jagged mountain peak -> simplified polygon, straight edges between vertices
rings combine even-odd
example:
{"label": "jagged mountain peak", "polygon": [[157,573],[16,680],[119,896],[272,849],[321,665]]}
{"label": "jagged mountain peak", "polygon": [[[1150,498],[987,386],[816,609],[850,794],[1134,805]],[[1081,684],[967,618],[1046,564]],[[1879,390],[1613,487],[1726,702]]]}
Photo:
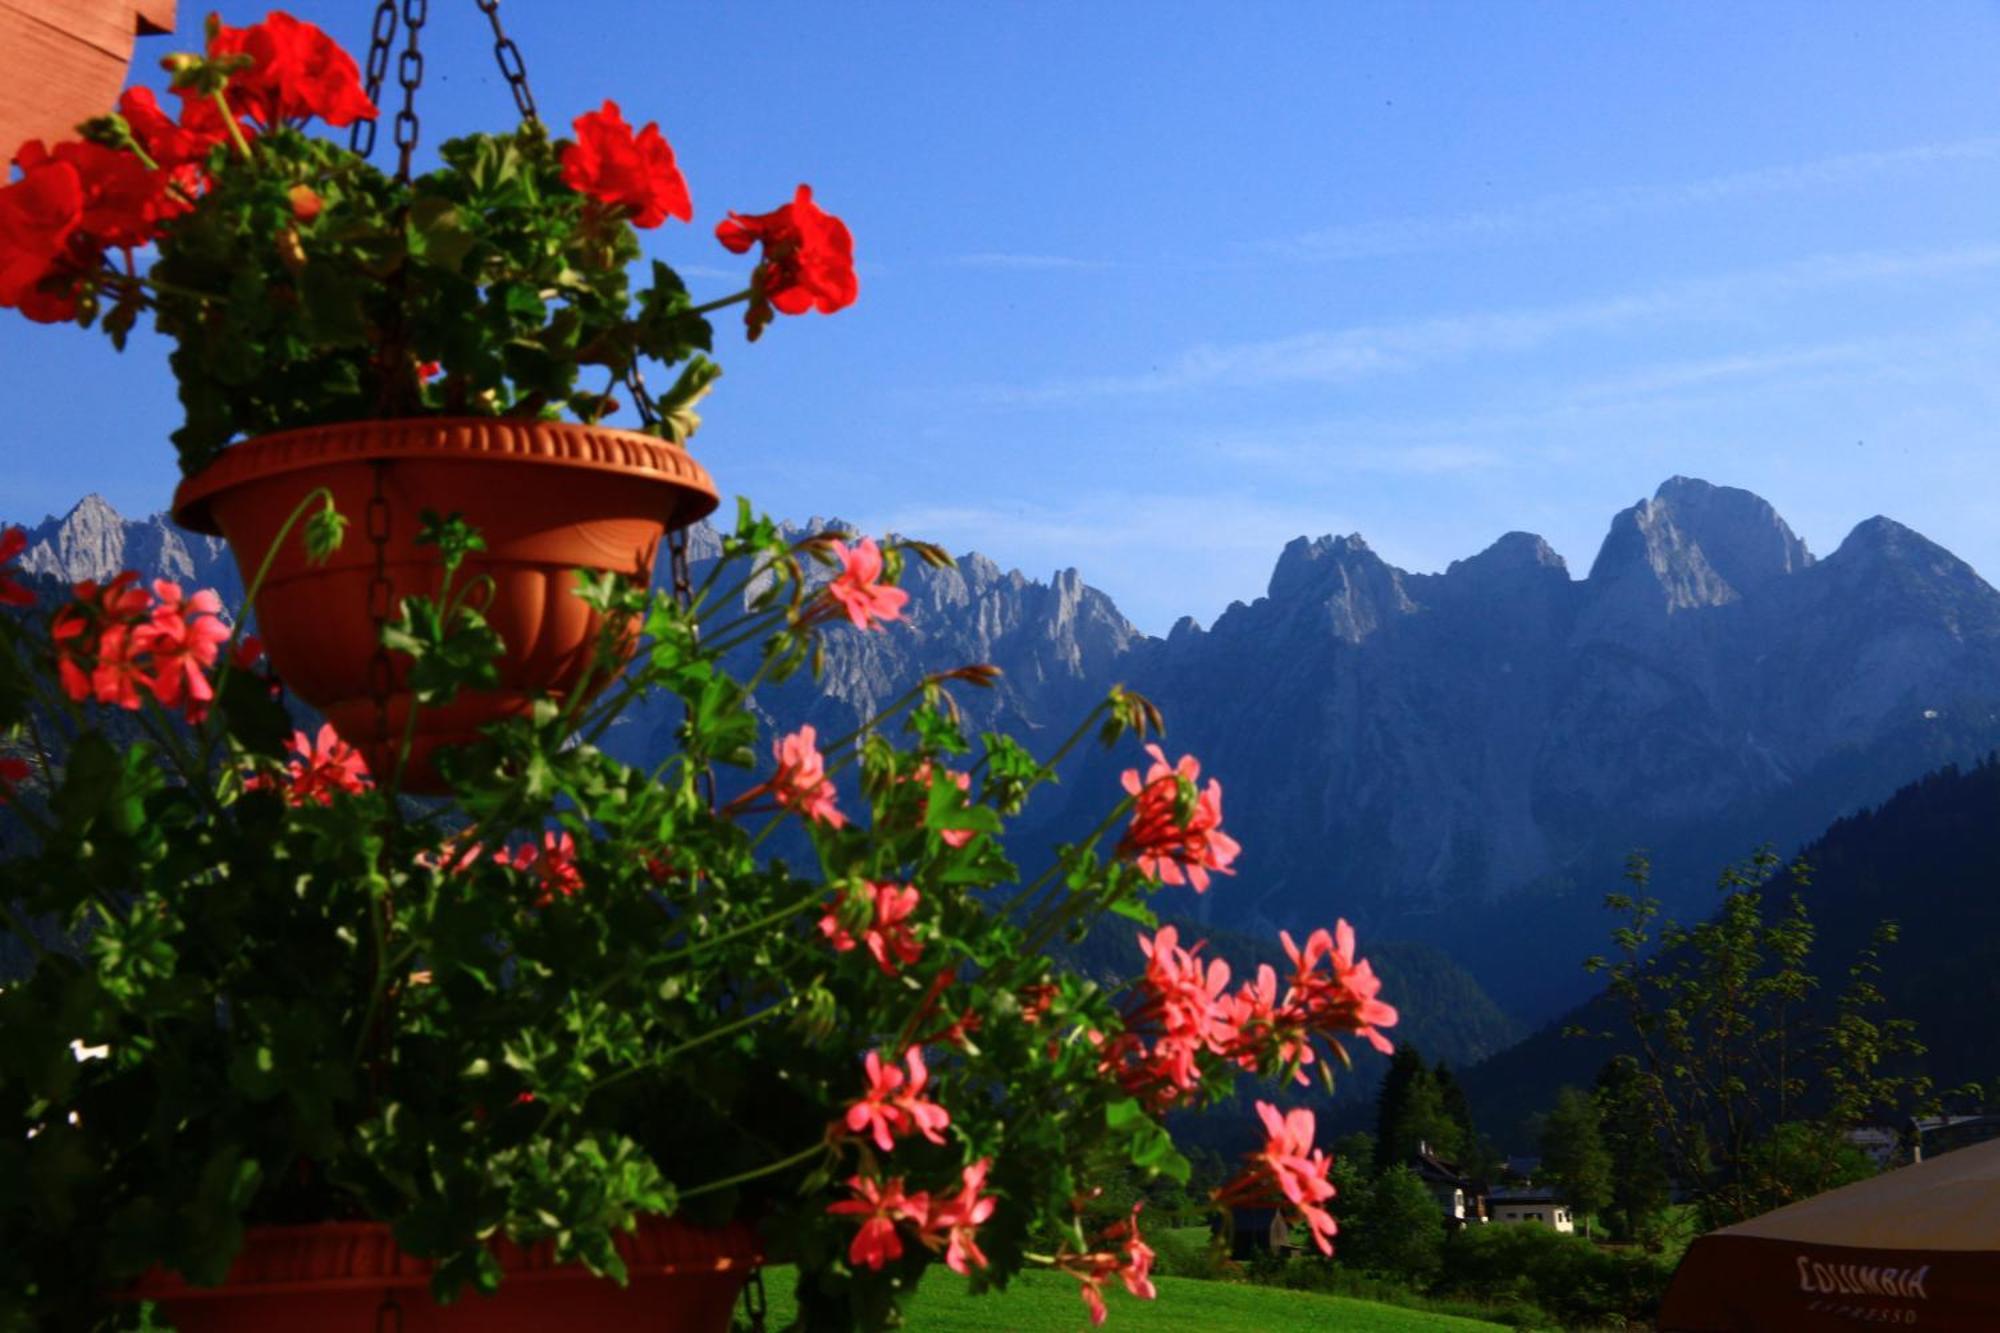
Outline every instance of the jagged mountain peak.
{"label": "jagged mountain peak", "polygon": [[1568,569],[1565,560],[1539,535],[1518,530],[1505,533],[1477,555],[1450,562],[1444,577],[1481,579],[1547,571],[1558,573],[1567,581]]}
{"label": "jagged mountain peak", "polygon": [[1300,535],[1287,544],[1274,567],[1266,593],[1274,600],[1288,598],[1314,590],[1332,578],[1335,570],[1352,566],[1384,570],[1388,568],[1359,533],[1342,536],[1324,535],[1314,540]]}
{"label": "jagged mountain peak", "polygon": [[1588,579],[1600,602],[1626,614],[1685,611],[1739,600],[1813,563],[1809,550],[1771,505],[1750,491],[1676,475],[1663,482],[1651,499],[1643,499],[1615,516]]}

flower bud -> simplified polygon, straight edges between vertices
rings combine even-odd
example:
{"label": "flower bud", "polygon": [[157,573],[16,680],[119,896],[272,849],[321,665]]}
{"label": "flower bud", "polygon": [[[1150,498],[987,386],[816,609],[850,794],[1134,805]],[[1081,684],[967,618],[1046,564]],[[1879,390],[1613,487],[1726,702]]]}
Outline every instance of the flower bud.
{"label": "flower bud", "polygon": [[292,186],[288,194],[293,214],[300,223],[311,223],[323,210],[323,200],[310,186],[299,184]]}
{"label": "flower bud", "polygon": [[301,272],[306,262],[306,256],[299,234],[295,228],[287,227],[278,233],[274,239],[277,255],[281,263],[294,274]]}

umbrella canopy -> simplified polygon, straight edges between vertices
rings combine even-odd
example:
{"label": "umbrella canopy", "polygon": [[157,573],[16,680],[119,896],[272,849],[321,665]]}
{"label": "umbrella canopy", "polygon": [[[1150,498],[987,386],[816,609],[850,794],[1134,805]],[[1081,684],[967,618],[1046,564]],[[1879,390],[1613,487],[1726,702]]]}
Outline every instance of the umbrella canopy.
{"label": "umbrella canopy", "polygon": [[1739,1333],[1746,1330],[1849,1331],[1865,1326],[1918,1328],[1946,1333],[2000,1330],[2000,1140],[1994,1140],[1847,1186],[1703,1236],[1689,1248],[1666,1295],[1658,1326],[1665,1333]]}

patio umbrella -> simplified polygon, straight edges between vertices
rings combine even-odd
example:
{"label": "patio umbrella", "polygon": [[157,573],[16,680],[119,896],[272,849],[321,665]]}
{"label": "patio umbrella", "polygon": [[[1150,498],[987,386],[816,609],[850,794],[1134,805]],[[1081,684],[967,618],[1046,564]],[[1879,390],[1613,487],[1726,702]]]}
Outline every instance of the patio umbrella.
{"label": "patio umbrella", "polygon": [[1739,1333],[1748,1329],[1803,1333],[1871,1327],[1907,1327],[1949,1333],[2000,1330],[2000,1141],[1995,1139],[1841,1188],[1703,1236],[1693,1243],[1675,1274],[1657,1324],[1663,1333]]}

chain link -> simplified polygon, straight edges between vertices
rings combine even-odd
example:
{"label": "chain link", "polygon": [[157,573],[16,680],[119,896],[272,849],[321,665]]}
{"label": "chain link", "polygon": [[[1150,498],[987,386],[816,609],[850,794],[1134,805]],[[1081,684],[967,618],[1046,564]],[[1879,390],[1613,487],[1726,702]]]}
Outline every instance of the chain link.
{"label": "chain link", "polygon": [[370,661],[368,676],[370,694],[375,706],[377,741],[385,746],[390,742],[389,698],[393,687],[393,667],[383,636],[393,610],[393,587],[386,573],[386,554],[390,531],[390,518],[384,490],[384,480],[389,465],[386,460],[378,459],[372,462],[374,490],[367,509],[367,536],[373,549],[374,570],[368,593],[368,612],[375,631],[376,646]]}
{"label": "chain link", "polygon": [[375,1333],[403,1333],[404,1325],[403,1312],[399,1303],[393,1295],[385,1295],[377,1309],[375,1323]]}
{"label": "chain link", "polygon": [[420,34],[428,15],[428,0],[403,0],[402,19],[406,34],[406,44],[398,60],[397,72],[399,84],[403,90],[403,104],[396,117],[394,134],[399,151],[398,180],[406,182],[410,179],[414,151],[419,141],[419,123],[415,108],[416,93],[422,81],[424,70],[424,57],[420,49]]}
{"label": "chain link", "polygon": [[476,0],[478,7],[488,17],[494,36],[494,53],[496,61],[523,121],[527,123],[539,122],[536,104],[528,82],[525,61],[519,48],[503,28],[499,11],[499,0]]}
{"label": "chain link", "polygon": [[[396,0],[380,0],[375,13],[365,68],[365,84],[368,101],[379,107],[380,95],[397,26]],[[355,120],[350,130],[350,149],[363,157],[371,156],[376,140],[378,117]]]}

